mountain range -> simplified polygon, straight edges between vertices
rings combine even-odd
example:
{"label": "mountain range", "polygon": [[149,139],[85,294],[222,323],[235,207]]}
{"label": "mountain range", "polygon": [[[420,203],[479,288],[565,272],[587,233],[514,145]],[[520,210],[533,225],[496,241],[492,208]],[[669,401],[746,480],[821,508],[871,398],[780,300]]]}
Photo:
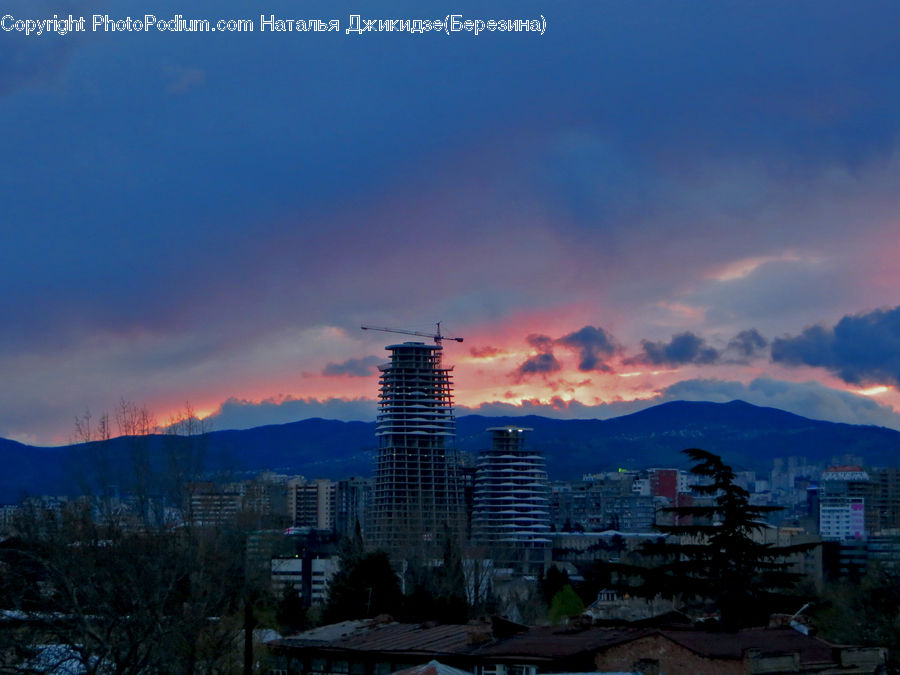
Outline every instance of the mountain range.
{"label": "mountain range", "polygon": [[[474,454],[490,445],[489,427],[510,426],[531,428],[526,446],[545,453],[550,480],[579,478],[585,472],[609,471],[617,468],[682,467],[689,465],[679,451],[698,446],[719,454],[735,468],[768,472],[777,457],[801,456],[811,463],[844,463],[847,456],[857,456],[868,466],[894,466],[900,464],[900,432],[891,429],[814,420],[776,409],[756,406],[740,401],[721,403],[675,401],[658,405],[629,415],[605,420],[561,420],[536,416],[514,417],[463,416],[457,420],[457,450]],[[0,438],[0,503],[17,503],[25,494],[75,494],[101,465],[108,481],[127,487],[136,460],[146,462],[145,470],[160,475],[183,468],[185,447],[207,475],[219,478],[245,477],[261,470],[304,475],[309,478],[334,478],[372,474],[376,447],[375,422],[346,422],[316,418],[243,430],[212,431],[199,438],[185,440],[159,434],[148,438],[120,437],[108,441],[39,448]]]}

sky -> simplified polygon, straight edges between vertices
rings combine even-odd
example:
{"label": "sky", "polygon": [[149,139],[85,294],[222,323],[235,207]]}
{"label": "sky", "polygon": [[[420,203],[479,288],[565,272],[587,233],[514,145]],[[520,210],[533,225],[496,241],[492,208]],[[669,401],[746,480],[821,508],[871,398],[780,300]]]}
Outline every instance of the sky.
{"label": "sky", "polygon": [[[900,428],[900,89],[900,6],[895,2],[641,0],[474,2],[306,2],[280,7],[228,0],[209,2],[6,0],[0,52],[0,437],[46,446],[71,441],[76,416],[114,414],[124,401],[148,407],[162,425],[188,405],[214,429],[240,428],[312,417],[372,420],[376,414],[377,366],[402,335],[359,330],[365,324],[430,332],[440,320],[443,333],[466,341],[444,343],[445,363],[453,366],[458,412],[604,419],[670,400],[747,401],[821,419]],[[347,32],[353,13],[367,19],[537,20],[544,31]],[[159,18],[252,19],[254,32],[93,31],[93,15],[139,19],[150,12]],[[339,20],[339,32],[261,32],[261,15],[274,18]],[[15,22],[51,17],[86,17],[86,32],[27,34]]]}

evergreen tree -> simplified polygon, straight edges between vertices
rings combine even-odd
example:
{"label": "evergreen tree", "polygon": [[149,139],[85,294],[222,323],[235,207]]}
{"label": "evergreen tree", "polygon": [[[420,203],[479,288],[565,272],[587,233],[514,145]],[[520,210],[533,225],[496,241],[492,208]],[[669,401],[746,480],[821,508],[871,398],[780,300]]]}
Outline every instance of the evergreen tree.
{"label": "evergreen tree", "polygon": [[279,602],[276,609],[275,619],[281,632],[287,634],[299,632],[308,628],[310,623],[308,614],[302,599],[295,589],[287,587]]}
{"label": "evergreen tree", "polygon": [[563,588],[570,585],[568,574],[565,570],[561,570],[555,565],[551,565],[546,574],[539,577],[538,583],[543,600],[549,606],[554,598]]}
{"label": "evergreen tree", "polygon": [[559,592],[554,595],[551,601],[548,613],[548,617],[552,625],[559,625],[565,622],[570,618],[581,614],[585,611],[585,606],[581,599],[574,590],[571,585],[567,584]]}
{"label": "evergreen tree", "polygon": [[359,556],[352,555],[341,559],[341,569],[334,577],[329,587],[327,603],[323,611],[323,617],[326,623],[373,617],[382,614],[394,614],[402,605],[403,599],[396,573],[392,569],[388,554],[384,551],[375,551]]}
{"label": "evergreen tree", "polygon": [[409,622],[435,621],[441,623],[465,623],[469,617],[469,608],[466,595],[466,580],[463,571],[462,553],[456,539],[450,529],[445,526],[442,565],[427,564],[421,561],[408,561],[407,576],[407,583],[413,590],[405,597],[401,618]]}
{"label": "evergreen tree", "polygon": [[445,526],[444,537],[443,564],[434,571],[435,583],[435,614],[434,619],[443,623],[463,623],[468,620],[469,608],[466,595],[466,583],[463,567],[462,553],[458,542],[449,528]]}
{"label": "evergreen tree", "polygon": [[797,596],[787,594],[803,576],[789,572],[787,557],[811,549],[815,544],[780,546],[761,542],[756,535],[768,527],[762,519],[782,507],[749,504],[749,492],[736,484],[734,471],[715,454],[697,448],[684,451],[695,463],[690,473],[708,479],[708,483],[693,486],[694,492],[715,498],[712,505],[678,506],[664,510],[675,515],[674,525],[658,526],[670,539],[647,544],[644,553],[659,556],[660,564],[644,572],[643,594],[711,601],[720,613],[723,626],[732,629],[743,626],[765,624],[771,611],[783,611],[798,604]]}

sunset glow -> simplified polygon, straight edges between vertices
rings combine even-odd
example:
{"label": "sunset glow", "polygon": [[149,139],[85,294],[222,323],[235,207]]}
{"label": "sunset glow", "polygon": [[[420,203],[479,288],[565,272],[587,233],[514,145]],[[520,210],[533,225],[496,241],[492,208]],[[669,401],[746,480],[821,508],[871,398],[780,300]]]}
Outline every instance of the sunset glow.
{"label": "sunset glow", "polygon": [[[384,346],[412,336],[359,330],[365,323],[409,330],[465,337],[445,346],[445,364],[452,366],[459,412],[607,418],[668,400],[748,401],[816,418],[900,428],[900,278],[897,264],[900,185],[897,21],[900,9],[881,4],[865,12],[819,3],[710,4],[700,11],[670,3],[559,3],[553,7],[500,2],[492,12],[547,16],[546,33],[460,36],[309,34],[303,40],[268,34],[215,35],[198,47],[197,36],[42,36],[3,34],[0,119],[8,133],[0,189],[7,227],[0,229],[0,304],[10,327],[0,339],[0,437],[48,444],[68,441],[76,415],[112,412],[123,399],[148,406],[162,423],[190,403],[211,428],[224,429],[318,417],[374,419]],[[327,16],[341,9],[315,0],[303,12]],[[227,1],[215,13],[240,12]]]}
{"label": "sunset glow", "polygon": [[877,396],[888,392],[892,388],[885,386],[877,386],[866,389],[861,390],[857,390],[856,394],[857,393],[866,396]]}

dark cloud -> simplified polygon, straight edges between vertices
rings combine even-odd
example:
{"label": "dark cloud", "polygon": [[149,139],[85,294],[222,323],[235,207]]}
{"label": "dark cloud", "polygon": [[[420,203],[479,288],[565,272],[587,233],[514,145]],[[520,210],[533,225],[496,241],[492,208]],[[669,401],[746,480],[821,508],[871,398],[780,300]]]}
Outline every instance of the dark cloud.
{"label": "dark cloud", "polygon": [[503,355],[506,352],[500,348],[488,345],[483,347],[474,347],[470,349],[470,354],[475,358],[486,358]]}
{"label": "dark cloud", "polygon": [[720,351],[708,345],[704,339],[691,332],[687,331],[673,336],[669,342],[644,340],[641,341],[643,353],[626,361],[630,364],[641,363],[670,366],[688,364],[709,364],[714,363],[720,358]]}
{"label": "dark cloud", "polygon": [[513,374],[516,379],[521,379],[526,376],[534,374],[541,374],[545,375],[551,373],[561,370],[561,364],[551,352],[545,352],[530,357],[517,368]]}
{"label": "dark cloud", "polygon": [[616,354],[617,346],[611,334],[600,327],[584,326],[584,327],[557,340],[556,343],[577,351],[579,355],[578,369],[584,372],[596,371],[607,372],[612,372],[612,368],[604,361]]}
{"label": "dark cloud", "polygon": [[538,334],[529,334],[526,338],[526,342],[541,353],[549,353],[552,349],[553,343],[553,339],[546,335]]}
{"label": "dark cloud", "polygon": [[[98,334],[194,339],[245,354],[259,336],[353,323],[360,315],[413,324],[443,306],[446,320],[471,327],[543,308],[583,305],[601,296],[632,336],[643,329],[640,308],[690,287],[711,265],[791,247],[814,249],[841,262],[857,246],[884,249],[881,231],[897,211],[896,167],[890,157],[898,131],[899,4],[880,2],[864,13],[847,3],[665,3],[557,3],[546,36],[491,36],[474,49],[466,40],[341,40],[338,58],[322,58],[323,39],[281,40],[256,32],[237,39],[135,39],[98,34],[28,37],[4,33],[0,50],[0,122],[7,130],[0,180],[4,227],[0,227],[0,315],[16,318],[16,329],[0,334],[0,370],[10,397],[31,400],[44,419],[28,428],[46,433],[60,417],[47,401],[108,400],[131,385],[136,399],[147,386],[181,401],[195,387],[224,392],[259,391],[260,367],[321,371],[322,357],[287,361],[263,349],[239,375],[230,368],[193,367],[162,358],[163,372],[134,379],[131,355],[110,358],[95,347]],[[889,284],[864,287],[865,273],[834,284],[829,264],[800,278],[764,266],[744,283],[716,284],[722,295],[692,305],[741,311],[739,316],[706,314],[708,325],[756,326],[770,336],[845,312],[862,293],[890,293]],[[67,1],[11,0],[12,15],[90,14]],[[497,15],[537,16],[542,3],[505,1],[492,8]],[[534,346],[528,370],[553,368],[553,351],[540,340]],[[333,6],[316,0],[303,6],[309,16],[328,16]],[[580,355],[581,366],[607,362],[600,349]],[[21,419],[0,401],[0,415],[20,430]],[[433,152],[396,138],[426,139]],[[94,373],[89,387],[72,373]],[[868,307],[890,302],[868,294]],[[700,326],[682,322],[665,334]],[[239,6],[226,1],[223,17]],[[8,365],[23,364],[14,378]]]}
{"label": "dark cloud", "polygon": [[[688,364],[709,365],[720,363],[745,363],[763,354],[769,342],[755,329],[748,329],[740,332],[729,341],[725,349],[721,350],[709,345],[705,339],[690,331],[673,335],[670,341],[641,340],[642,353],[625,360],[626,365],[643,364],[673,366]],[[610,333],[602,328],[589,325],[555,340],[543,334],[529,334],[525,340],[539,353],[528,359],[513,372],[518,379],[533,373],[550,373],[562,369],[552,350],[555,344],[575,351],[579,357],[578,369],[583,372],[614,372],[607,361],[622,350]]]}
{"label": "dark cloud", "polygon": [[376,373],[375,367],[385,359],[375,356],[371,356],[363,358],[352,358],[340,363],[328,363],[322,371],[322,375],[331,376],[367,377]]}
{"label": "dark cloud", "polygon": [[535,349],[538,353],[528,358],[510,374],[517,382],[528,376],[536,374],[546,375],[561,370],[561,364],[556,358],[552,351],[554,340],[547,335],[539,334],[529,334],[526,338],[526,342]]}
{"label": "dark cloud", "polygon": [[760,356],[768,345],[768,341],[755,329],[743,330],[728,342],[725,352],[728,356],[739,362],[746,362],[756,357]]}
{"label": "dark cloud", "polygon": [[772,344],[772,361],[791,366],[807,366],[824,368],[834,373],[846,382],[852,384],[874,383],[900,385],[900,306],[889,310],[878,310],[867,313],[845,316],[833,327],[818,325],[807,328],[797,337],[776,338]]}

